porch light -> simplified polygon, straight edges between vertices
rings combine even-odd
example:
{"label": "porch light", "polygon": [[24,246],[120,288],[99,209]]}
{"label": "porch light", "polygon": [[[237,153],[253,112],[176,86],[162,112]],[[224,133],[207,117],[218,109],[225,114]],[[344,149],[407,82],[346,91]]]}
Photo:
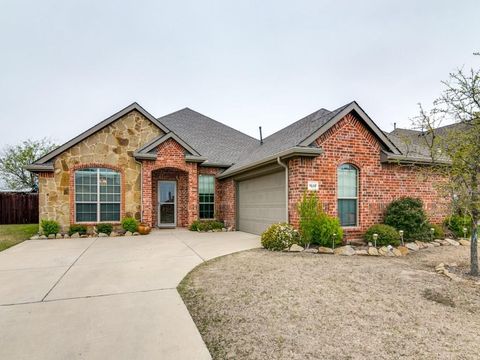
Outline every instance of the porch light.
{"label": "porch light", "polygon": [[335,242],[337,234],[335,232],[333,235],[332,245],[332,249],[335,249]]}
{"label": "porch light", "polygon": [[435,233],[435,229],[434,228],[430,228],[431,240],[432,241],[433,241],[434,233]]}
{"label": "porch light", "polygon": [[374,241],[374,245],[375,249],[377,247],[377,243],[378,235],[379,234],[375,233],[372,235]]}
{"label": "porch light", "polygon": [[404,237],[403,239],[404,235],[404,231],[403,230],[399,230],[399,234],[401,238],[402,247],[404,244]]}

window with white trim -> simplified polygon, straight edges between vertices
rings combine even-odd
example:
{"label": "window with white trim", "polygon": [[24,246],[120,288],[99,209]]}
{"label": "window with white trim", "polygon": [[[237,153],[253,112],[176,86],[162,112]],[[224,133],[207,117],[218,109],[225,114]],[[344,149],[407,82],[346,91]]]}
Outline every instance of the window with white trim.
{"label": "window with white trim", "polygon": [[215,178],[213,175],[200,175],[198,180],[199,184],[199,219],[213,219],[215,215]]}
{"label": "window with white trim", "polygon": [[358,218],[358,169],[354,166],[350,164],[343,164],[337,168],[337,201],[338,217],[339,217],[341,226],[357,226]]}
{"label": "window with white trim", "polygon": [[75,171],[75,222],[99,222],[120,221],[121,195],[121,180],[120,173],[110,169],[104,168],[87,168]]}

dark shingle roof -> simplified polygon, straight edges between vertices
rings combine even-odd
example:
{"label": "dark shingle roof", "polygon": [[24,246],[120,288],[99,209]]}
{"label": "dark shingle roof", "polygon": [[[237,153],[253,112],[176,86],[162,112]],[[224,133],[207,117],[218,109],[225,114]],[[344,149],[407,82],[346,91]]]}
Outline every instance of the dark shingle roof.
{"label": "dark shingle roof", "polygon": [[208,159],[206,163],[230,165],[237,161],[239,156],[243,152],[245,148],[250,148],[258,144],[258,140],[230,127],[197,112],[188,108],[186,108],[157,119],[162,123],[182,138],[186,142],[202,155]]}
{"label": "dark shingle roof", "polygon": [[262,145],[258,141],[254,146],[243,151],[237,162],[226,171],[233,172],[239,168],[285,150],[299,145],[307,137],[329,121],[334,117],[349,104],[339,108],[332,112],[323,108],[299,120],[284,128],[265,138]]}

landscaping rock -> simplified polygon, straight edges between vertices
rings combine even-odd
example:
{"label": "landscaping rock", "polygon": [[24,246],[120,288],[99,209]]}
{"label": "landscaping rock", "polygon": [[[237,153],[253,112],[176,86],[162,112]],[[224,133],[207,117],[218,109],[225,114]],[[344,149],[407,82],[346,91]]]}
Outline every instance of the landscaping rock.
{"label": "landscaping rock", "polygon": [[139,232],[135,232],[134,231],[133,236],[137,236],[141,234]]}
{"label": "landscaping rock", "polygon": [[80,238],[87,238],[92,236],[86,234],[82,234],[81,236],[80,234]]}
{"label": "landscaping rock", "polygon": [[39,238],[40,239],[46,239],[48,238],[44,235],[40,235]]}
{"label": "landscaping rock", "polygon": [[318,249],[314,248],[307,248],[309,249],[305,249],[304,252],[309,253],[318,253]]}
{"label": "landscaping rock", "polygon": [[222,232],[227,232],[227,229],[226,228],[222,228]]}
{"label": "landscaping rock", "polygon": [[413,251],[418,251],[420,249],[418,245],[416,243],[410,242],[411,243],[406,243],[405,246],[406,248],[407,246],[408,250]]}
{"label": "landscaping rock", "polygon": [[48,239],[55,239],[56,235],[57,234],[49,234],[48,237]]}
{"label": "landscaping rock", "polygon": [[463,239],[462,239],[458,241],[459,244],[463,246],[470,246],[471,242],[470,244],[470,241]]}
{"label": "landscaping rock", "polygon": [[64,234],[64,238],[70,238],[69,234]]}
{"label": "landscaping rock", "polygon": [[433,247],[437,247],[441,246],[441,244],[437,242],[433,241],[435,242],[430,243]]}
{"label": "landscaping rock", "polygon": [[113,231],[112,231],[109,236],[112,237],[118,237],[119,235],[117,232]]}
{"label": "landscaping rock", "polygon": [[374,247],[369,247],[368,250],[368,255],[373,256],[379,256],[378,250]]}
{"label": "landscaping rock", "polygon": [[442,263],[438,264],[435,268],[435,271],[438,273],[443,273],[445,271],[445,267],[444,263]]}
{"label": "landscaping rock", "polygon": [[304,248],[296,244],[294,244],[290,247],[289,251],[292,252],[300,252],[304,250]]}
{"label": "landscaping rock", "polygon": [[425,243],[421,241],[415,241],[415,244],[418,244],[416,245],[420,248],[418,249],[423,249],[427,247],[426,243]]}
{"label": "landscaping rock", "polygon": [[383,256],[387,256],[387,255],[390,251],[386,246],[382,246],[379,250],[378,248],[378,255]]}
{"label": "landscaping rock", "polygon": [[132,236],[133,235],[132,232],[128,231],[126,231],[125,234],[125,236]]}
{"label": "landscaping rock", "polygon": [[433,248],[434,247],[433,243],[429,242],[431,243],[425,243],[426,247],[429,248]]}
{"label": "landscaping rock", "polygon": [[41,237],[38,235],[34,235],[29,239],[32,240],[37,240]]}
{"label": "landscaping rock", "polygon": [[108,237],[108,234],[104,233],[100,233],[99,232],[98,237]]}
{"label": "landscaping rock", "polygon": [[368,255],[368,251],[364,249],[358,249],[360,250],[356,250],[355,253],[357,255],[363,256]]}
{"label": "landscaping rock", "polygon": [[318,249],[318,253],[323,254],[332,254],[334,253],[333,249],[326,247],[319,247]]}
{"label": "landscaping rock", "polygon": [[458,246],[460,245],[459,242],[456,241],[452,239],[447,239],[449,238],[445,239],[445,241],[449,243],[449,244],[454,246]]}
{"label": "landscaping rock", "polygon": [[403,256],[404,256],[408,255],[409,251],[409,249],[407,247],[403,246],[398,246],[397,249],[402,255]]}
{"label": "landscaping rock", "polygon": [[391,253],[395,256],[399,256],[397,257],[403,256],[402,252],[396,248],[393,248],[391,251]]}
{"label": "landscaping rock", "polygon": [[355,251],[353,247],[349,245],[347,245],[335,249],[334,252],[335,256],[336,255],[350,256],[355,255]]}
{"label": "landscaping rock", "polygon": [[59,233],[57,233],[55,237],[55,238],[59,239],[63,238],[63,235]]}

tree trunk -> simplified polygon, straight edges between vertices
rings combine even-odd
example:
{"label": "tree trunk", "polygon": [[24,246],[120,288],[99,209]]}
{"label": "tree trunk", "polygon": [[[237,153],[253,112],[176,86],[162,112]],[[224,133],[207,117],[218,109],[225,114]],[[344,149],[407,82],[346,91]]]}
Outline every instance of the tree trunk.
{"label": "tree trunk", "polygon": [[470,274],[474,276],[479,276],[478,254],[478,220],[478,216],[473,216],[472,226],[471,241],[471,269]]}

